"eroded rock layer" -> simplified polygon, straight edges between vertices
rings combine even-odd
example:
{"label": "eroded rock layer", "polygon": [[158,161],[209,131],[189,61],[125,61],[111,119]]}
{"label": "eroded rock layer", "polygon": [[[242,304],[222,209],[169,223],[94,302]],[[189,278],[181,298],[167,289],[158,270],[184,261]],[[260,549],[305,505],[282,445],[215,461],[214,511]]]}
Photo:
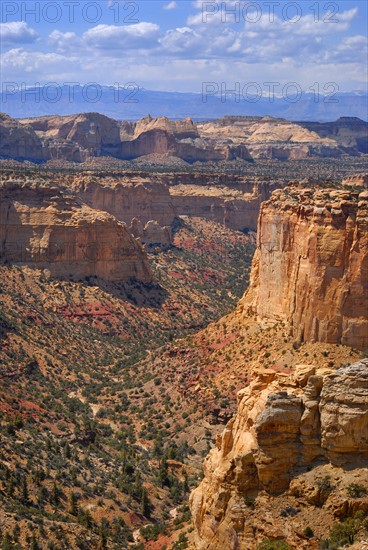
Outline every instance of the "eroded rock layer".
{"label": "eroded rock layer", "polygon": [[367,191],[306,188],[290,186],[274,192],[270,200],[262,204],[258,226],[258,243],[252,270],[251,285],[242,302],[243,311],[254,313],[260,317],[283,321],[289,325],[292,334],[298,342],[307,341],[316,341],[348,345],[360,349],[368,348],[368,195]]}
{"label": "eroded rock layer", "polygon": [[5,114],[0,114],[0,126],[2,138],[0,142],[0,155],[6,158],[25,159],[36,161],[61,161],[82,162],[95,157],[111,157],[127,160],[150,156],[175,157],[187,162],[206,161],[222,161],[264,159],[293,160],[315,157],[337,158],[343,153],[358,155],[366,152],[367,123],[358,119],[348,119],[325,125],[317,123],[297,123],[277,118],[267,117],[224,117],[220,119],[196,123],[189,118],[176,121],[163,117],[154,118],[147,116],[136,122],[118,121],[96,113],[84,113],[68,116],[48,116],[15,120]]}
{"label": "eroded rock layer", "polygon": [[47,269],[52,277],[71,277],[78,279],[90,276],[96,276],[108,280],[127,280],[132,278],[145,282],[151,281],[151,274],[146,255],[141,246],[128,230],[125,224],[121,223],[113,216],[99,210],[95,210],[84,204],[71,192],[61,191],[58,185],[54,187],[8,181],[0,187],[0,261],[20,265],[24,264],[43,269]]}
{"label": "eroded rock layer", "polygon": [[[358,475],[368,458],[368,359],[337,369],[319,369],[313,365],[300,365],[291,377],[271,370],[259,369],[248,387],[238,393],[238,412],[228,425],[204,463],[205,478],[191,496],[190,503],[196,531],[196,545],[199,550],[215,550],[224,549],[253,550],[266,534],[274,534],[293,543],[293,548],[313,548],[303,541],[302,528],[290,528],[291,523],[275,514],[272,523],[265,510],[269,505],[266,495],[278,495],[289,490],[288,497],[291,501],[295,495],[305,499],[305,505],[312,504],[309,519],[318,522],[318,516],[326,513],[314,505],[324,506],[333,515],[339,516],[343,507],[347,510],[351,504],[342,495],[336,500],[320,481],[319,464],[338,473],[336,479],[340,479],[345,467]],[[246,507],[252,501],[257,508],[259,497],[261,506],[260,515]],[[278,506],[277,496],[274,496],[274,506]]]}

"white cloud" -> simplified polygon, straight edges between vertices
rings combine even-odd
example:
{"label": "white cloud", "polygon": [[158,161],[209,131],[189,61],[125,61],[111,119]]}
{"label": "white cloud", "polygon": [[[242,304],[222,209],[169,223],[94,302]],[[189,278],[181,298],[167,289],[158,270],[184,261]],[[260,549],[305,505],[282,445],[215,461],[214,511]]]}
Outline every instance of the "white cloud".
{"label": "white cloud", "polygon": [[189,27],[181,27],[183,28],[178,28],[167,31],[166,33],[159,41],[165,52],[169,54],[178,54],[185,53],[187,56],[196,52],[200,57],[206,44],[202,36]]}
{"label": "white cloud", "polygon": [[83,39],[88,46],[100,49],[112,50],[113,49],[143,49],[157,46],[158,42],[160,28],[157,24],[146,22],[141,22],[136,24],[121,26],[108,25],[102,24],[90,29],[83,34]]}
{"label": "white cloud", "polygon": [[326,56],[326,60],[337,63],[349,63],[353,62],[357,63],[360,62],[364,68],[368,57],[368,37],[361,35],[345,36],[340,44]]}
{"label": "white cloud", "polygon": [[64,33],[58,30],[54,30],[49,36],[49,41],[52,46],[59,52],[66,52],[73,48],[74,52],[77,47],[80,48],[82,45],[82,40],[73,32],[66,32]]}
{"label": "white cloud", "polygon": [[[29,84],[36,82],[60,81],[98,82],[102,84],[122,83],[134,81],[141,86],[152,89],[194,91],[200,92],[203,81],[226,82],[230,90],[235,82],[297,81],[303,87],[309,87],[316,81],[323,83],[334,80],[342,87],[354,88],[364,81],[366,62],[364,57],[368,43],[362,34],[351,36],[350,26],[357,13],[356,7],[338,14],[338,23],[314,22],[313,14],[305,15],[296,23],[289,23],[276,16],[273,22],[266,14],[255,23],[243,22],[236,24],[225,24],[218,21],[216,25],[204,24],[200,13],[195,16],[200,18],[197,24],[187,24],[162,32],[157,24],[146,22],[129,25],[114,25],[100,24],[79,35],[75,32],[53,30],[40,49],[47,50],[34,52],[25,48],[16,48],[4,53],[2,63],[3,77],[9,81],[20,81],[29,80]],[[13,36],[27,32],[36,33],[24,23],[22,27],[13,26]],[[203,1],[196,1],[195,6],[200,9]]]}
{"label": "white cloud", "polygon": [[38,38],[38,33],[34,29],[30,28],[26,22],[20,21],[12,22],[0,23],[0,34],[2,43],[7,44],[23,44],[35,42]]}
{"label": "white cloud", "polygon": [[81,59],[70,55],[66,56],[55,53],[31,52],[27,51],[22,48],[14,48],[4,53],[1,57],[0,65],[3,82],[16,82],[20,85],[25,82],[29,85],[34,85],[39,82],[41,83],[52,82],[80,81],[84,78],[83,71],[83,63]]}
{"label": "white cloud", "polygon": [[177,2],[174,0],[170,2],[169,3],[164,5],[163,8],[164,10],[169,11],[173,10],[177,8]]}

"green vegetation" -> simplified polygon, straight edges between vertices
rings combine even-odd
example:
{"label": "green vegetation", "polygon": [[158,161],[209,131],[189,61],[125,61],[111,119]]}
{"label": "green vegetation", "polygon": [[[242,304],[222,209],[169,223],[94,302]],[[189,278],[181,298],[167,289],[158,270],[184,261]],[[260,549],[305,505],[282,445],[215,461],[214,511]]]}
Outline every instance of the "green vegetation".
{"label": "green vegetation", "polygon": [[334,524],[331,530],[329,539],[322,540],[320,544],[320,549],[336,550],[351,545],[355,542],[356,536],[363,526],[362,518],[362,514],[358,513],[353,517],[348,517],[343,522]]}
{"label": "green vegetation", "polygon": [[[183,509],[175,520],[170,520],[169,511],[186,503],[190,491],[198,482],[199,471],[188,476],[186,464],[196,452],[188,443],[183,433],[202,412],[195,403],[191,407],[167,390],[178,375],[171,368],[168,354],[173,339],[188,335],[188,346],[192,346],[190,335],[233,308],[245,285],[243,270],[249,269],[253,252],[252,237],[240,236],[231,243],[212,228],[213,250],[198,251],[206,242],[206,227],[193,228],[184,223],[182,242],[168,251],[150,250],[151,260],[160,284],[144,285],[137,282],[107,284],[94,278],[78,282],[53,280],[43,274],[5,266],[0,285],[0,337],[6,338],[10,331],[16,335],[11,344],[0,348],[0,367],[3,378],[0,393],[0,508],[16,521],[29,540],[27,544],[35,548],[49,536],[55,547],[70,546],[70,533],[76,529],[76,548],[86,548],[86,536],[90,539],[89,548],[124,548],[132,538],[134,526],[125,521],[129,514],[138,518],[138,527],[151,522],[153,526],[145,534],[154,537],[158,528],[182,530],[190,519],[188,510]],[[4,529],[0,545],[15,547],[18,543],[12,529]],[[166,273],[172,264],[188,277],[182,283]],[[170,306],[173,299],[181,304],[179,310],[161,307],[164,303]],[[195,374],[198,367],[194,358],[188,368]],[[176,548],[186,548],[186,539],[181,537]],[[196,247],[186,244],[196,234]],[[214,279],[223,273],[221,285]],[[73,523],[73,530],[64,527]],[[203,277],[204,269],[209,277]]]}
{"label": "green vegetation", "polygon": [[351,483],[347,488],[347,492],[349,497],[355,498],[359,498],[366,495],[368,491],[367,487],[360,484],[355,483]]}
{"label": "green vegetation", "polygon": [[261,543],[257,546],[257,550],[291,550],[291,547],[284,541],[267,539]]}

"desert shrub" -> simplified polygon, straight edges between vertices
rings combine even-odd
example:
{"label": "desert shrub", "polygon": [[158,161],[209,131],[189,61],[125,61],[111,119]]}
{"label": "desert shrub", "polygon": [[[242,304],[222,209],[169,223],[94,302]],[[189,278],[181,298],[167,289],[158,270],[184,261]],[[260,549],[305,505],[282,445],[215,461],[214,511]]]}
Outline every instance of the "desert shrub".
{"label": "desert shrub", "polygon": [[244,502],[246,506],[252,509],[254,509],[255,505],[255,498],[249,496],[245,496],[244,498]]}
{"label": "desert shrub", "polygon": [[304,534],[307,538],[311,538],[314,537],[314,533],[312,529],[308,526],[304,529]]}
{"label": "desert shrub", "polygon": [[347,492],[350,497],[354,498],[358,498],[362,496],[367,494],[367,492],[368,492],[366,487],[360,484],[356,483],[351,483],[347,488]]}
{"label": "desert shrub", "polygon": [[360,519],[356,517],[348,517],[344,522],[333,525],[330,532],[330,539],[322,540],[320,544],[320,549],[337,550],[344,547],[349,546],[354,543],[355,537],[359,530],[362,524]]}
{"label": "desert shrub", "polygon": [[258,545],[256,550],[291,550],[291,547],[284,541],[267,539]]}

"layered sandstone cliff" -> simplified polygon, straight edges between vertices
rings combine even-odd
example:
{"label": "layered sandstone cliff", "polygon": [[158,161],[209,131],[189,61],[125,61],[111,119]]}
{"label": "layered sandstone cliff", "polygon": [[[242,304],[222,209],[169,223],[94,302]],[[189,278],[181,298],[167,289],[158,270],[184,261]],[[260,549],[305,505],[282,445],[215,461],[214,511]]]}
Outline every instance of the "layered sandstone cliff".
{"label": "layered sandstone cliff", "polygon": [[196,123],[189,119],[175,121],[164,117],[153,118],[148,116],[136,122],[117,121],[97,113],[84,113],[70,116],[48,116],[15,120],[2,113],[0,120],[2,138],[0,144],[0,155],[6,158],[25,159],[36,161],[60,161],[83,162],[95,157],[111,157],[126,160],[159,155],[162,159],[176,157],[190,163],[198,161],[226,161],[240,159],[250,161],[254,159],[276,159],[280,160],[301,159],[312,157],[336,157],[344,153],[358,155],[366,151],[363,144],[367,139],[367,123],[358,119],[348,120],[341,124],[338,120],[333,129],[321,128],[318,123],[293,123],[286,120],[269,117],[228,117],[206,122]]}
{"label": "layered sandstone cliff", "polygon": [[29,126],[33,129],[39,138],[43,140],[44,146],[49,152],[49,157],[53,159],[65,158],[72,161],[81,162],[90,157],[104,155],[119,156],[120,148],[120,135],[118,122],[103,115],[96,113],[83,114],[67,116],[48,116],[37,118],[23,119],[20,122]]}
{"label": "layered sandstone cliff", "polygon": [[297,186],[290,186],[274,192],[270,200],[262,204],[258,226],[257,247],[252,270],[250,287],[242,302],[243,309],[260,317],[282,321],[288,325],[291,333],[297,341],[316,341],[348,345],[360,349],[368,349],[368,193],[364,191],[308,188],[304,189]]}
{"label": "layered sandstone cliff", "polygon": [[333,139],[329,137],[322,137],[316,132],[308,129],[301,124],[290,122],[286,120],[269,117],[229,117],[197,124],[201,137],[217,143],[217,146],[230,142],[235,146],[245,145],[251,158],[258,159],[269,159],[288,160],[303,159],[312,156],[335,157],[340,154],[339,144]]}
{"label": "layered sandstone cliff", "polygon": [[[191,496],[190,503],[195,529],[197,550],[253,550],[267,537],[286,541],[295,549],[318,549],[318,539],[327,538],[329,529],[336,521],[368,510],[368,497],[358,500],[349,493],[349,484],[366,482],[368,453],[368,358],[356,363],[339,367],[330,361],[328,369],[312,363],[300,364],[290,372],[278,366],[263,368],[258,361],[248,372],[248,386],[239,392],[237,412],[204,462],[204,479]],[[235,315],[241,326],[256,322],[271,327],[271,323],[288,327],[294,338],[299,341],[349,345],[361,349],[368,348],[368,193],[359,189],[305,188],[291,185],[273,193],[271,199],[262,205],[258,225],[258,242],[251,275],[251,283]],[[305,534],[306,527],[312,528],[317,536],[310,540]],[[266,356],[261,353],[258,360],[263,362]],[[264,348],[260,342],[258,352]]]}
{"label": "layered sandstone cliff", "polygon": [[236,230],[243,230],[248,229],[256,231],[257,227],[257,222],[260,208],[263,198],[262,194],[256,189],[251,193],[244,193],[240,191],[224,187],[205,187],[193,185],[178,185],[170,190],[174,206],[178,215],[183,215],[199,217],[211,220]]}
{"label": "layered sandstone cliff", "polygon": [[81,174],[68,175],[55,173],[55,178],[75,191],[80,199],[91,207],[112,214],[119,220],[127,224],[134,236],[140,237],[143,243],[170,245],[172,241],[172,230],[175,217],[182,215],[205,218],[236,230],[256,230],[258,217],[261,203],[270,197],[271,191],[285,183],[265,181],[261,178],[254,178],[221,174],[179,173],[152,174],[127,172],[118,175],[86,171]]}
{"label": "layered sandstone cliff", "polygon": [[144,225],[152,219],[162,226],[171,226],[175,217],[175,211],[169,191],[166,185],[158,181],[152,181],[147,178],[133,176],[122,178],[97,177],[85,175],[75,178],[75,187],[80,197],[93,208],[109,212],[121,221],[130,224],[137,216]]}
{"label": "layered sandstone cliff", "polygon": [[159,181],[152,181],[147,178],[132,175],[124,178],[96,177],[87,175],[73,178],[72,185],[82,200],[93,208],[105,211],[113,215],[119,220],[127,224],[134,236],[141,238],[142,242],[149,244],[158,244],[169,245],[172,240],[172,227],[176,213],[168,187]]}
{"label": "layered sandstone cliff", "polygon": [[151,280],[151,273],[145,252],[128,230],[125,224],[121,223],[113,216],[101,211],[95,210],[82,203],[72,192],[63,191],[57,186],[44,186],[34,183],[11,181],[5,181],[0,188],[0,261],[20,265],[26,265],[46,270],[54,277],[71,277],[79,279],[89,276],[96,276],[106,280],[119,281],[135,278],[146,283]]}
{"label": "layered sandstone cliff", "polygon": [[0,155],[6,158],[27,159],[31,158],[36,161],[45,161],[49,159],[48,153],[44,146],[43,142],[37,135],[33,128],[29,125],[25,123],[23,124],[3,113],[0,113]]}
{"label": "layered sandstone cliff", "polygon": [[[196,547],[200,550],[251,550],[267,536],[272,535],[279,539],[285,539],[295,548],[316,548],[302,533],[306,522],[314,527],[322,516],[327,524],[332,522],[334,517],[343,517],[349,510],[368,509],[368,502],[351,502],[346,496],[346,467],[354,473],[353,479],[363,479],[368,456],[368,359],[334,370],[319,369],[313,365],[300,365],[292,376],[286,376],[271,370],[259,369],[250,385],[238,394],[238,411],[216,443],[216,448],[211,451],[204,463],[205,478],[191,496],[190,502],[196,533]],[[324,472],[334,473],[334,481],[339,483],[339,493],[327,490],[322,481]],[[281,518],[277,508],[288,503],[300,505],[304,497],[303,510],[296,511],[292,506],[286,507]]]}

